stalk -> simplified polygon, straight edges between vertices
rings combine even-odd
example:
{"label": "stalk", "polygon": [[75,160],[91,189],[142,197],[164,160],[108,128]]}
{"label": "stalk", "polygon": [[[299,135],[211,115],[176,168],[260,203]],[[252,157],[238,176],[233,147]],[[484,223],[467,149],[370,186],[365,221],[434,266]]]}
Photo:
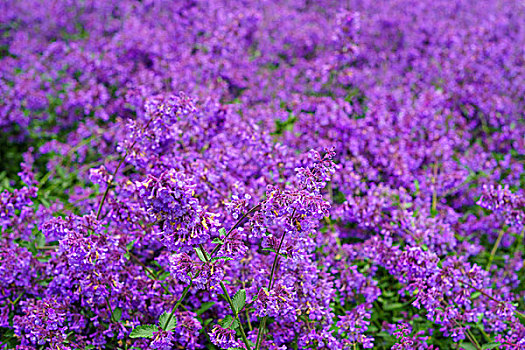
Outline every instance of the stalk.
{"label": "stalk", "polygon": [[[239,328],[241,335],[241,337],[246,346],[248,350],[252,350],[249,344],[245,333],[241,323],[240,324],[240,319],[227,290],[223,282],[221,281],[220,280],[220,285],[224,293],[231,310],[234,315],[234,319],[237,318],[239,319]],[[204,256],[207,263],[209,263],[208,253],[206,251],[200,243],[199,248]]]}
{"label": "stalk", "polygon": [[[96,219],[98,220],[100,216],[104,203],[109,192],[110,187],[112,183],[115,178],[117,173],[124,161],[127,157],[129,150],[126,150],[125,154],[124,155],[120,160],[116,168],[108,182],[106,184],[106,189],[100,202],[98,207]],[[153,119],[153,117],[149,119],[149,120],[142,130],[143,131],[149,127],[149,125]],[[131,145],[129,149],[133,149],[133,148],[138,141],[137,137]]]}
{"label": "stalk", "polygon": [[220,284],[223,291],[226,297],[228,303],[234,315],[234,319],[237,318],[239,319],[239,328],[241,335],[241,337],[248,350],[251,350],[249,343],[243,328],[242,324],[240,323],[240,319],[233,305],[233,303],[223,282],[221,280]]}
{"label": "stalk", "polygon": [[[277,250],[276,255],[273,262],[271,271],[270,278],[268,285],[268,291],[270,291],[272,286],[273,281],[279,257],[280,250],[284,240],[286,233],[287,232],[283,233],[283,234]],[[267,316],[264,316],[260,324],[257,337],[255,350],[260,350],[260,347],[264,338],[263,332],[264,332],[265,327],[267,319]]]}
{"label": "stalk", "polygon": [[[186,296],[193,283],[193,278],[189,285],[185,287],[181,296],[171,311],[166,324],[169,324],[173,317],[175,312],[181,304],[183,300]],[[243,220],[250,214],[258,210],[262,205],[258,204],[243,215],[231,229],[227,233],[225,237],[226,239],[230,235],[232,231],[241,225]],[[218,244],[209,255],[212,256],[221,248]],[[207,255],[201,245],[200,248],[204,255],[206,260],[208,261]],[[196,278],[201,274],[198,270],[194,277]],[[249,347],[247,348],[250,349],[246,340],[245,344]],[[221,282],[221,288],[223,285],[222,280]],[[240,331],[243,335],[244,330]],[[243,338],[246,338],[245,333]],[[229,300],[229,295],[227,295],[227,296]],[[232,306],[232,304],[229,305]]]}
{"label": "stalk", "polygon": [[[260,209],[261,205],[260,203],[252,208],[242,216],[230,230],[226,234],[224,239],[228,238],[228,237],[236,228],[240,227],[244,219],[249,215],[254,212]],[[212,256],[220,249],[220,245],[218,245],[211,251],[210,255]]]}
{"label": "stalk", "polygon": [[486,270],[487,272],[490,271],[491,266],[495,255],[498,248],[500,244],[504,234],[504,229],[500,230],[500,231],[496,241],[491,251],[491,252],[488,263],[487,262]]}

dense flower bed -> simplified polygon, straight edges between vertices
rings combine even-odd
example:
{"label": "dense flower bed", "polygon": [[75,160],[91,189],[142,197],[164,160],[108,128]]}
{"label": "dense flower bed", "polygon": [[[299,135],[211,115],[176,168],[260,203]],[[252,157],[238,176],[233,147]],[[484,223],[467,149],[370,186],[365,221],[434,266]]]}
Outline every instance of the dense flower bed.
{"label": "dense flower bed", "polygon": [[0,349],[132,349],[525,349],[525,269],[523,265],[525,221],[525,2],[502,0],[351,0],[347,1],[269,0],[163,0],[79,1],[5,0],[0,3],[0,190]]}

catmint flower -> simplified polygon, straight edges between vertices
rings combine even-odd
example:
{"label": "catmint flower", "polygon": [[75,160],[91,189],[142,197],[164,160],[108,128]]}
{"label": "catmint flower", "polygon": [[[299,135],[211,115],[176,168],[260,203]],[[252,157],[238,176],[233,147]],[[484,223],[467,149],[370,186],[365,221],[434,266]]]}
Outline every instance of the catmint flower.
{"label": "catmint flower", "polygon": [[159,223],[162,229],[162,242],[171,250],[183,250],[188,251],[199,244],[207,242],[210,236],[210,231],[216,230],[217,223],[215,215],[206,212],[200,205],[195,195],[195,183],[193,179],[179,172],[171,171],[166,171],[158,177],[151,176],[145,181],[137,183],[137,190],[153,220]]}
{"label": "catmint flower", "polygon": [[506,224],[508,225],[515,226],[517,231],[520,233],[525,224],[525,215],[524,211],[525,205],[525,197],[519,193],[512,193],[507,186],[498,185],[497,187],[484,185],[482,195],[478,201],[477,204],[484,208],[495,212],[503,216]]}
{"label": "catmint flower", "polygon": [[292,293],[290,288],[282,285],[277,285],[268,292],[265,288],[261,288],[257,295],[256,299],[254,301],[255,314],[261,317],[264,316],[269,316],[273,317],[278,315],[282,315],[295,312],[290,303]]}
{"label": "catmint flower", "polygon": [[23,309],[25,314],[22,316],[15,316],[13,321],[15,328],[15,333],[20,336],[23,334],[28,334],[25,338],[24,345],[42,345],[47,344],[52,347],[64,343],[67,338],[66,316],[67,310],[67,305],[55,298],[23,302]]}
{"label": "catmint flower", "polygon": [[152,349],[165,350],[169,350],[173,348],[173,344],[172,343],[174,339],[172,332],[170,332],[161,330],[157,332],[153,332],[153,337],[150,346]]}
{"label": "catmint flower", "polygon": [[239,342],[236,339],[236,334],[235,330],[231,329],[226,329],[218,325],[215,325],[209,334],[211,342],[217,346],[222,349],[234,348],[240,346]]}

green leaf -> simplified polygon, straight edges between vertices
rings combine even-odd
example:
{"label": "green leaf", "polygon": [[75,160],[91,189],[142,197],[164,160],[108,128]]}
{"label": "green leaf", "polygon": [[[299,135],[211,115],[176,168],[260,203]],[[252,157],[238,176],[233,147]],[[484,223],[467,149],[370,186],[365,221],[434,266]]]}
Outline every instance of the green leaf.
{"label": "green leaf", "polygon": [[475,346],[473,344],[469,343],[464,343],[460,345],[460,349],[461,348],[465,350],[477,350]]}
{"label": "green leaf", "polygon": [[276,252],[275,249],[271,248],[264,248],[261,250],[266,251],[274,252],[275,253]]}
{"label": "green leaf", "polygon": [[212,263],[217,261],[220,260],[228,261],[229,260],[234,260],[230,257],[222,256],[218,257],[215,257],[211,259],[211,261]]}
{"label": "green leaf", "polygon": [[225,228],[221,228],[218,230],[220,235],[222,236],[226,236],[226,232]]}
{"label": "green leaf", "polygon": [[166,271],[167,272],[163,272],[159,277],[158,275],[158,280],[162,281],[166,279],[170,274],[170,273]]}
{"label": "green leaf", "polygon": [[[170,318],[170,314],[169,313],[165,311],[160,317],[159,320],[159,326],[165,331],[170,331],[176,327],[177,322],[175,317],[172,317],[170,321],[169,318]],[[169,325],[167,322],[168,322],[168,321],[169,320]]]}
{"label": "green leaf", "polygon": [[224,244],[224,241],[219,238],[214,238],[212,241],[212,243],[222,245]]}
{"label": "green leaf", "polygon": [[482,293],[477,291],[473,293],[472,292],[471,298],[472,300],[478,298],[481,294]]}
{"label": "green leaf", "polygon": [[244,289],[242,289],[238,291],[237,292],[232,299],[233,306],[237,314],[242,310],[246,302],[246,293]]}
{"label": "green leaf", "polygon": [[232,315],[227,315],[223,320],[219,322],[220,326],[226,329],[236,329],[239,325],[238,321],[231,316]]}
{"label": "green leaf", "polygon": [[501,343],[499,342],[490,342],[488,343],[487,343],[483,345],[482,344],[482,349],[493,349],[501,345]]}
{"label": "green leaf", "polygon": [[202,303],[200,308],[196,311],[196,313],[199,317],[201,315],[209,309],[216,303],[214,302],[204,302],[206,303]]}
{"label": "green leaf", "polygon": [[132,249],[134,245],[137,240],[138,239],[136,239],[132,241],[126,245],[126,248],[128,251]]}
{"label": "green leaf", "polygon": [[[195,250],[199,258],[202,262],[206,262],[207,261],[205,256],[204,255],[203,250],[202,252],[200,248],[195,248]],[[208,261],[210,257],[208,253],[206,253],[208,256]]]}
{"label": "green leaf", "polygon": [[118,307],[116,307],[113,311],[112,316],[113,320],[117,322],[120,322],[122,315],[122,308]]}
{"label": "green leaf", "polygon": [[384,310],[387,311],[399,309],[404,307],[404,304],[402,303],[391,303],[393,304],[388,304],[383,307]]}
{"label": "green leaf", "polygon": [[157,332],[158,331],[158,327],[154,325],[139,325],[133,329],[129,336],[131,338],[152,338],[153,336],[153,332]]}
{"label": "green leaf", "polygon": [[92,345],[87,345],[85,348],[85,350],[90,350],[96,348]]}
{"label": "green leaf", "polygon": [[42,232],[38,231],[36,234],[35,241],[36,246],[38,247],[42,247],[46,245],[46,238],[44,234]]}

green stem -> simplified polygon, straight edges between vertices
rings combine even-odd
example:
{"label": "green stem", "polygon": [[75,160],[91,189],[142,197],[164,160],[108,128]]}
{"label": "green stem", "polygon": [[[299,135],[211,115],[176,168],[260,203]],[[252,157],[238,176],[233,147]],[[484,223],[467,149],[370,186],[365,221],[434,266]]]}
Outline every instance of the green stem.
{"label": "green stem", "polygon": [[116,168],[108,182],[106,184],[106,189],[100,202],[99,205],[97,212],[96,219],[98,220],[100,216],[102,209],[103,206],[110,189],[112,183],[119,169],[127,156],[127,150],[125,154],[122,158],[121,158]]}
{"label": "green stem", "polygon": [[[225,239],[237,228],[240,226],[245,218],[252,213],[260,209],[261,205],[260,203],[252,208],[241,217],[236,223],[226,234],[224,238]],[[220,249],[220,245],[218,245],[211,251],[210,255],[212,256]]]}
{"label": "green stem", "polygon": [[504,229],[500,230],[500,231],[496,241],[491,251],[491,252],[488,263],[486,267],[486,271],[490,271],[491,266],[495,255],[498,248],[500,244],[504,234]]}
{"label": "green stem", "polygon": [[278,261],[281,247],[283,243],[285,237],[285,233],[283,233],[283,235],[281,239],[276,253],[276,257],[274,259],[271,271],[270,278],[268,286],[268,291],[270,291],[272,286],[272,284]]}
{"label": "green stem", "polygon": [[[173,317],[175,312],[181,304],[183,300],[186,296],[193,283],[193,277],[189,285],[185,287],[181,296],[171,311],[166,324],[169,324]],[[224,238],[228,237],[231,232],[236,228],[240,226],[242,221],[251,213],[259,209],[261,206],[259,203],[258,205],[249,210],[246,214],[241,217],[237,222],[228,232]],[[212,257],[220,248],[219,244],[210,254]],[[200,272],[198,270],[194,277],[195,278],[199,277]],[[207,260],[207,255],[203,253],[206,258]]]}
{"label": "green stem", "polygon": [[[252,331],[253,329],[250,319],[249,315],[248,308],[245,308],[245,313],[247,320],[249,330]],[[244,280],[244,277],[242,282],[243,286],[243,289],[247,289],[246,288]]]}
{"label": "green stem", "polygon": [[109,311],[110,316],[110,320],[111,322],[115,322],[113,315],[113,312],[111,307],[109,301],[108,297],[105,297],[105,299],[106,305]]}
{"label": "green stem", "polygon": [[[186,286],[177,302],[170,313],[170,314],[167,320],[166,324],[170,324],[170,322],[172,319],[176,311],[181,304],[183,299],[184,299],[189,291],[190,287],[191,288],[193,281],[190,281],[190,285]],[[197,273],[196,276],[197,278]]]}
{"label": "green stem", "polygon": [[433,188],[432,198],[431,211],[431,217],[435,217],[437,213],[437,193],[436,184],[437,172],[438,166],[436,161],[433,166],[433,176],[431,181]]}
{"label": "green stem", "polygon": [[481,349],[480,345],[476,339],[472,334],[469,329],[466,328],[466,334],[469,339],[473,344],[476,348],[476,349],[481,350]]}
{"label": "green stem", "polygon": [[223,282],[221,280],[220,284],[223,291],[226,297],[228,303],[234,315],[234,320],[235,318],[239,319],[239,328],[241,335],[241,337],[248,350],[252,350],[250,346],[239,317],[237,312],[234,307],[233,303],[225,286]]}
{"label": "green stem", "polygon": [[[248,350],[252,350],[249,344],[245,333],[242,325],[238,316],[238,313],[235,308],[227,290],[223,282],[221,281],[220,280],[220,285],[223,291],[229,305],[233,314],[234,314],[234,319],[239,319],[239,328],[241,335],[241,337],[246,346]],[[208,254],[201,244],[200,243],[199,247],[207,263],[210,263],[208,256]]]}
{"label": "green stem", "polygon": [[[283,234],[277,250],[276,255],[273,262],[268,287],[268,293],[271,289],[272,283],[273,282],[274,276],[278,261],[281,247],[283,243],[285,236],[286,232]],[[264,338],[264,337],[263,333],[266,325],[267,317],[268,316],[264,316],[260,324],[260,326],[258,332],[256,343],[256,350],[260,350],[260,347]],[[293,213],[292,216],[293,218]]]}
{"label": "green stem", "polygon": [[466,327],[455,320],[454,319],[455,324],[459,327],[465,327],[465,334],[471,343],[477,350],[481,350],[481,348],[478,342],[477,341]]}
{"label": "green stem", "polygon": [[[100,202],[98,207],[96,219],[98,220],[100,216],[104,203],[109,192],[110,187],[116,175],[122,164],[126,158],[129,150],[126,150],[125,154],[124,155],[120,160],[116,168],[108,182],[106,184],[106,189]],[[142,129],[142,131],[146,130],[153,119],[153,116]],[[129,149],[132,150],[135,145],[138,141],[139,140],[137,137],[131,145]]]}
{"label": "green stem", "polygon": [[[506,303],[504,301],[498,300],[493,297],[482,290],[474,286],[470,283],[466,281],[460,281],[471,288],[472,288],[486,297],[493,301],[505,306]],[[523,314],[520,312],[516,310],[514,310],[514,313],[525,320],[525,314]]]}
{"label": "green stem", "polygon": [[482,326],[478,326],[479,327],[477,329],[481,332],[484,337],[486,341],[486,342],[490,342],[493,340],[490,337],[485,331]]}

